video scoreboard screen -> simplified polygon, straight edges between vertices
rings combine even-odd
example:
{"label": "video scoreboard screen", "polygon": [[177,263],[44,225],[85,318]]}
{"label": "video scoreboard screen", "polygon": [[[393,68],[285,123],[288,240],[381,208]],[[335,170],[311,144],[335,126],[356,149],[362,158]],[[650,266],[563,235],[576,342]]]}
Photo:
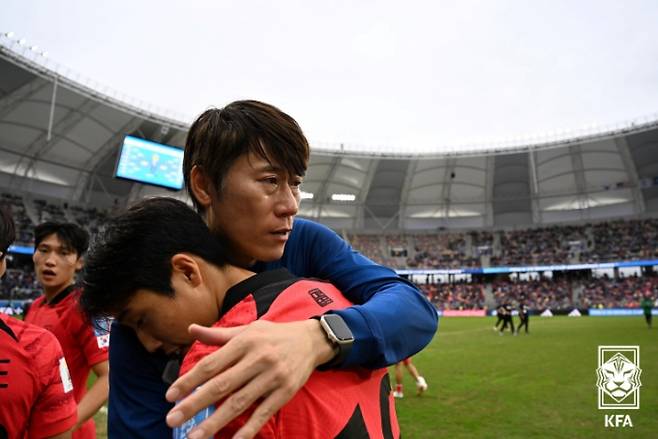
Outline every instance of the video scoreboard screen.
{"label": "video scoreboard screen", "polygon": [[135,181],[146,184],[178,190],[183,188],[183,174],[182,170],[183,156],[183,149],[127,135],[123,141],[115,169],[115,177]]}

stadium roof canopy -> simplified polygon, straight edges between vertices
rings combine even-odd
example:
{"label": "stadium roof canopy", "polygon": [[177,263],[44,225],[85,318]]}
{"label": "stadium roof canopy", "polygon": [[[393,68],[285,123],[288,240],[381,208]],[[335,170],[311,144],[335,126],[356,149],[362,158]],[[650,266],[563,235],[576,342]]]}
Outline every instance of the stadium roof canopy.
{"label": "stadium roof canopy", "polygon": [[[299,213],[337,228],[376,230],[503,227],[658,213],[658,120],[645,120],[603,131],[574,133],[526,143],[510,149],[482,151],[467,150],[448,154],[418,155],[377,152],[329,151],[314,147],[304,186],[305,197]],[[124,203],[164,191],[112,177],[120,143],[127,134],[177,146],[183,146],[187,127],[172,114],[163,115],[142,103],[128,100],[110,93],[99,86],[33,60],[27,49],[22,52],[0,43],[0,189],[70,202],[108,206]],[[183,198],[183,193],[164,192]]]}

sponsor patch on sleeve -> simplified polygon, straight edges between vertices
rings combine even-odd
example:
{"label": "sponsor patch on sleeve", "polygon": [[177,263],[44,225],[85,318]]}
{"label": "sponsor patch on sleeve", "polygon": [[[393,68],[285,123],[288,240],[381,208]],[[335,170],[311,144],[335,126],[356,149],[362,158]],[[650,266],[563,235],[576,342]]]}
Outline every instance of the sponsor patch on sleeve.
{"label": "sponsor patch on sleeve", "polygon": [[63,385],[64,393],[67,393],[73,390],[73,386],[68,367],[66,361],[63,356],[59,361],[59,369],[61,380]]}

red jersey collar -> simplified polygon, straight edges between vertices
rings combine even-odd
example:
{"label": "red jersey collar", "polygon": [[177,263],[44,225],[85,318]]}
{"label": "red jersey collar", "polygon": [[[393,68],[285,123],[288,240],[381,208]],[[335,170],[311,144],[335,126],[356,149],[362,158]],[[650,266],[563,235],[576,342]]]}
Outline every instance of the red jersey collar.
{"label": "red jersey collar", "polygon": [[263,287],[282,282],[290,283],[298,278],[293,275],[285,268],[279,268],[279,269],[262,272],[254,275],[242,281],[228,289],[225,295],[222,307],[220,311],[220,318],[234,306],[246,298],[250,294],[254,294]]}
{"label": "red jersey collar", "polygon": [[48,300],[44,298],[44,304],[50,306],[54,306],[61,302],[72,293],[72,292],[76,290],[76,286],[77,285],[73,284],[69,286],[68,286],[49,301]]}

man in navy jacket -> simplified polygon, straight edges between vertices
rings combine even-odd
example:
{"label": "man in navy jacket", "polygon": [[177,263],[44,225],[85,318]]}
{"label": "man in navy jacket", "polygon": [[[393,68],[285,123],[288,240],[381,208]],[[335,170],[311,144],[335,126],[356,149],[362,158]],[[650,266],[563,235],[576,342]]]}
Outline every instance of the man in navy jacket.
{"label": "man in navy jacket", "polygon": [[[252,324],[235,328],[196,329],[194,335],[205,343],[224,344],[223,348],[210,355],[169,388],[163,374],[170,359],[165,354],[148,354],[130,329],[113,324],[110,353],[110,387],[108,430],[110,438],[158,438],[171,436],[170,426],[178,426],[208,405],[228,397],[241,403],[227,404],[201,425],[206,437],[217,431],[257,400],[259,405],[239,434],[243,437],[253,437],[262,425],[301,388],[316,367],[339,368],[358,366],[377,368],[393,364],[418,352],[429,343],[437,328],[437,312],[415,286],[401,278],[391,269],[377,265],[353,249],[330,229],[307,220],[295,219],[300,199],[300,187],[309,157],[308,142],[294,119],[273,106],[255,101],[237,101],[221,109],[208,109],[193,123],[187,138],[184,163],[186,187],[196,207],[213,231],[225,240],[234,253],[234,262],[257,272],[284,267],[295,275],[329,280],[357,305],[333,312],[342,318],[355,338],[349,351],[341,352],[342,347],[332,343],[316,319],[278,324],[266,332]],[[188,395],[175,409],[170,402]]]}

